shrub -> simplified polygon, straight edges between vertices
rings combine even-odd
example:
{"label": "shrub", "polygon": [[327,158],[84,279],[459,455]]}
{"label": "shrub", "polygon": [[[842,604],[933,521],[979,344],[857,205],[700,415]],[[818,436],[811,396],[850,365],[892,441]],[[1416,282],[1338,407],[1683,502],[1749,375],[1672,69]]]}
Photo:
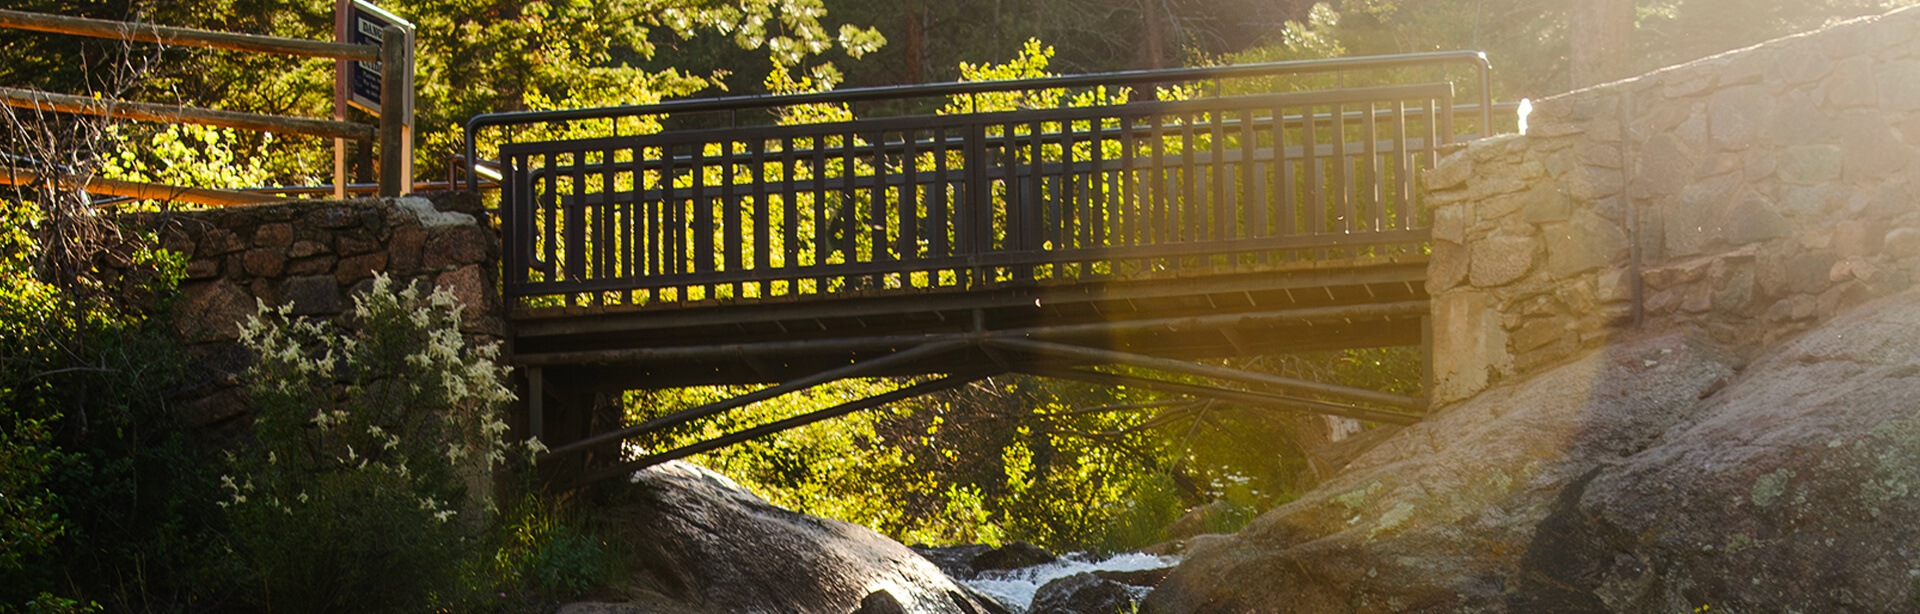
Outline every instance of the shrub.
{"label": "shrub", "polygon": [[[220,601],[227,564],[213,472],[207,470],[208,455],[185,434],[170,400],[188,381],[185,356],[170,335],[161,302],[118,301],[100,289],[130,287],[96,270],[79,286],[61,287],[33,275],[29,238],[17,237],[0,254],[0,612],[80,610],[96,602],[117,611],[165,611]],[[135,290],[155,298],[169,295],[182,267],[176,256],[141,249],[133,254],[134,267],[146,279]]]}
{"label": "shrub", "polygon": [[423,296],[416,284],[395,292],[391,279],[379,275],[367,295],[357,297],[347,330],[328,322],[289,318],[287,309],[265,307],[243,327],[242,342],[260,356],[248,379],[258,407],[257,445],[232,459],[233,474],[222,479],[238,543],[256,575],[252,601],[281,612],[418,611],[460,599],[462,566],[479,554],[482,516],[488,506],[483,495],[492,465],[505,457],[499,408],[514,397],[503,384],[505,369],[494,362],[497,346],[469,347],[459,331],[461,305],[443,288]]}

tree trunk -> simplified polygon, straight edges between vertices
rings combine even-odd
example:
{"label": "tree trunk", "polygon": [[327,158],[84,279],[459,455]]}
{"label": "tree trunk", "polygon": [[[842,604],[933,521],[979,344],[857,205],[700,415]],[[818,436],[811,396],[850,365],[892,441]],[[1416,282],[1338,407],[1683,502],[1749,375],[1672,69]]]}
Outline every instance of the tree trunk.
{"label": "tree trunk", "polygon": [[1141,0],[1140,4],[1144,30],[1144,44],[1140,49],[1144,57],[1142,62],[1146,68],[1156,69],[1164,68],[1167,54],[1167,29],[1164,20],[1166,16],[1166,8],[1163,0]]}
{"label": "tree trunk", "polygon": [[926,81],[926,42],[925,29],[926,9],[917,3],[911,3],[904,12],[906,37],[905,46],[905,83],[922,83]]}
{"label": "tree trunk", "polygon": [[1629,42],[1633,25],[1635,7],[1633,0],[1571,0],[1570,71],[1572,89],[1578,89],[1627,77],[1632,67]]}

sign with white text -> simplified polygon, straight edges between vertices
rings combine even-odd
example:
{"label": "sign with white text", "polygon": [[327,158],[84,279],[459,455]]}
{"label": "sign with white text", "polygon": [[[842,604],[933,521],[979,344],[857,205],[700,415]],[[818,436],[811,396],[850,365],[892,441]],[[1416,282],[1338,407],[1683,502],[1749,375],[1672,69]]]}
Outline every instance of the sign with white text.
{"label": "sign with white text", "polygon": [[[390,26],[398,26],[406,30],[405,45],[411,49],[414,35],[414,26],[403,19],[364,0],[353,0],[348,6],[345,42],[353,44],[381,46],[384,29]],[[349,63],[346,77],[347,81],[348,103],[376,116],[381,115],[381,103],[383,88],[382,63],[354,61]],[[410,119],[412,112],[405,114]]]}

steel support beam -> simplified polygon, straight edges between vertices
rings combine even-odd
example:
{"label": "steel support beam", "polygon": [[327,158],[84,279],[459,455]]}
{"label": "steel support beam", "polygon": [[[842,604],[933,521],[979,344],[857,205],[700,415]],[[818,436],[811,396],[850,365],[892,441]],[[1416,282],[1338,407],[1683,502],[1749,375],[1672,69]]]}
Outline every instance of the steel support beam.
{"label": "steel support beam", "polygon": [[828,382],[862,375],[894,366],[932,357],[970,345],[962,341],[946,341],[926,344],[882,357],[826,371],[729,399],[678,412],[629,427],[583,439],[553,448],[546,454],[540,456],[538,460],[547,461],[555,457],[622,440],[663,427],[712,415]]}
{"label": "steel support beam", "polygon": [[1042,377],[1071,380],[1111,386],[1127,386],[1219,400],[1250,407],[1300,413],[1312,413],[1338,416],[1379,423],[1409,425],[1421,421],[1421,416],[1389,411],[1355,407],[1320,401],[1267,393],[1235,390],[1069,368],[1025,365],[1015,368],[1016,371]]}
{"label": "steel support beam", "polygon": [[1003,371],[978,371],[970,373],[951,375],[860,400],[852,401],[686,446],[650,455],[588,474],[568,487],[574,488],[595,482],[628,474],[654,465],[735,444],[771,434],[922,395],[958,387],[996,375]]}
{"label": "steel support beam", "polygon": [[1090,362],[1127,365],[1202,377],[1277,388],[1291,392],[1316,395],[1356,403],[1366,403],[1423,412],[1429,406],[1425,399],[1274,375],[1200,364],[1145,355],[1009,337],[994,337],[985,341],[990,345],[1031,354],[1059,356]]}
{"label": "steel support beam", "polygon": [[[778,342],[522,354],[513,357],[512,363],[524,367],[643,362],[664,362],[745,356],[873,350],[911,345],[947,342],[966,343],[980,340],[982,336],[973,332],[937,335],[908,335]],[[1235,325],[1273,326],[1292,324],[1314,324],[1352,320],[1424,316],[1429,309],[1427,300],[1414,300],[1388,303],[1321,307],[1207,316],[1164,318],[1054,326],[1027,327],[986,333],[986,337],[1018,337],[1139,332],[1157,329],[1172,331],[1216,328]]]}

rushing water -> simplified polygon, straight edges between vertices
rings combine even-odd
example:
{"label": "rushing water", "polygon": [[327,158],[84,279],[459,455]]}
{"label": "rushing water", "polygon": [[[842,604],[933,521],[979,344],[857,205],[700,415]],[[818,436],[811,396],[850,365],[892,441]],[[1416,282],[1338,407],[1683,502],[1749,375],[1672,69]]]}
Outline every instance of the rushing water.
{"label": "rushing water", "polygon": [[[1080,573],[1102,570],[1115,571],[1134,571],[1171,567],[1179,562],[1179,557],[1166,557],[1135,553],[1124,553],[1099,561],[1090,561],[1085,553],[1069,553],[1053,563],[1006,571],[989,571],[965,583],[998,599],[1003,603],[1025,609],[1029,607],[1037,590],[1052,580]],[[1143,594],[1151,589],[1136,587],[1136,593]]]}

